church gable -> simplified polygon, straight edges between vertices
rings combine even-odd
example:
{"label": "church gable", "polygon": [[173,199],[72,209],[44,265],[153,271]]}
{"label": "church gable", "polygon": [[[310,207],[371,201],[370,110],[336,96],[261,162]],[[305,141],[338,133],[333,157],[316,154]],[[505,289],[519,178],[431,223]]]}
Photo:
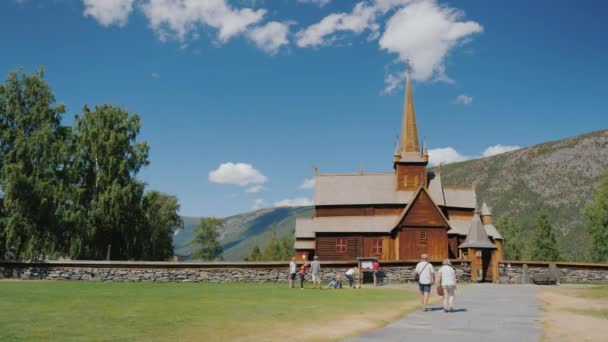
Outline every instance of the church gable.
{"label": "church gable", "polygon": [[416,226],[439,227],[449,227],[449,223],[441,211],[431,198],[425,188],[421,187],[414,195],[412,200],[404,210],[400,218],[398,226]]}

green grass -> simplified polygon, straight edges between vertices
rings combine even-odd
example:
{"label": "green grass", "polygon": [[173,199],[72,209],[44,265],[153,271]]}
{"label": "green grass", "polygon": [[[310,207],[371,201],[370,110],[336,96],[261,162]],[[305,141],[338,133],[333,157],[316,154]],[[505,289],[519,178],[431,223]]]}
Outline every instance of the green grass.
{"label": "green grass", "polygon": [[[255,336],[265,340],[292,336],[291,332],[300,334],[324,327],[335,327],[339,332],[341,323],[361,319],[372,322],[374,326],[383,325],[405,313],[409,304],[416,303],[416,293],[400,290],[382,289],[338,290],[288,289],[286,285],[267,284],[196,284],[162,283],[121,283],[22,281],[1,281],[0,286],[0,341],[47,340],[76,341],[94,341],[227,340],[250,339]],[[347,326],[342,335],[353,334],[353,326]],[[312,340],[320,337],[311,335]]]}
{"label": "green grass", "polygon": [[596,286],[590,286],[587,288],[574,291],[573,290],[573,294],[578,297],[593,299],[605,301],[608,301],[608,285],[598,285]]}
{"label": "green grass", "polygon": [[565,311],[569,311],[578,314],[583,315],[590,316],[602,319],[608,319],[608,309],[574,309],[570,308]]}

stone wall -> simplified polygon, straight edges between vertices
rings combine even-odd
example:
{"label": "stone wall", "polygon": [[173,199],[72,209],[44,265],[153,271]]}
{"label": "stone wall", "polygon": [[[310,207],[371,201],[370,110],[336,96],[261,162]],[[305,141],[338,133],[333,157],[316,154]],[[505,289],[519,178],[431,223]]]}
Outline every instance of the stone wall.
{"label": "stone wall", "polygon": [[[0,279],[45,280],[73,280],[96,281],[131,282],[215,282],[283,283],[288,281],[288,263],[283,262],[261,263],[256,262],[246,263],[219,263],[119,262],[98,262],[90,261],[50,262],[29,263],[25,262],[0,262]],[[388,283],[413,282],[415,277],[414,270],[416,261],[387,263],[382,263],[383,281]],[[324,262],[322,265],[321,278],[326,281],[335,278],[338,274],[346,281],[344,274],[348,268],[356,266],[356,263],[342,262]],[[456,262],[455,266],[459,280],[465,282],[470,280],[470,270],[468,262]],[[306,280],[310,281],[310,274],[306,274]]]}
{"label": "stone wall", "polygon": [[512,262],[504,262],[500,264],[500,283],[515,284],[530,283],[536,277],[550,274],[549,265],[554,264],[558,271],[560,282],[573,283],[608,283],[608,264],[577,263],[559,262],[555,263],[543,262],[510,261]]}
{"label": "stone wall", "polygon": [[[195,263],[183,262],[113,262],[93,261],[45,262],[24,262],[0,261],[0,279],[49,280],[74,280],[97,281],[132,282],[146,281],[151,282],[216,282],[283,283],[288,281],[288,262]],[[608,264],[568,263],[555,263],[561,282],[608,283]],[[505,261],[500,264],[500,282],[512,284],[529,283],[531,278],[548,273],[550,263],[536,262]],[[382,262],[385,283],[413,282],[416,261]],[[321,278],[326,281],[332,279],[339,275],[345,280],[344,274],[348,268],[356,266],[356,263],[346,262],[323,262]],[[467,261],[453,260],[459,282],[470,282],[470,265]],[[310,273],[305,279],[310,282]],[[437,269],[438,263],[433,263]]]}

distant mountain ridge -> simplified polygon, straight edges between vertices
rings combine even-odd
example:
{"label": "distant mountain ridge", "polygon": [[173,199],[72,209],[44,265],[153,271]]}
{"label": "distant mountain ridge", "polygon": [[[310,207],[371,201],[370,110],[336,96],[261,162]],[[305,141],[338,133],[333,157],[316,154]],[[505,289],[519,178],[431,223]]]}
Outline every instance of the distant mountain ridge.
{"label": "distant mountain ridge", "polygon": [[[293,234],[295,230],[295,219],[298,217],[311,217],[313,211],[312,207],[280,207],[276,208],[267,208],[228,217],[223,220],[223,229],[220,233],[220,241],[224,248],[223,259],[229,261],[234,261],[241,260],[249,254],[254,245],[258,245],[261,249],[272,231],[274,231],[279,239],[288,234]],[[174,255],[187,256],[192,254],[193,247],[190,243],[194,237],[194,229],[201,218],[189,217],[183,217],[184,221],[184,228],[175,234],[173,242],[174,250]]]}
{"label": "distant mountain ridge", "polygon": [[492,208],[494,216],[509,215],[515,218],[524,237],[528,237],[535,217],[541,208],[547,210],[550,221],[557,232],[558,241],[562,254],[572,260],[582,260],[586,258],[589,245],[588,237],[583,225],[582,207],[592,198],[592,191],[598,184],[600,175],[608,170],[608,129],[545,143],[490,157],[451,164],[443,166],[441,174],[444,185],[454,185],[458,186],[475,184],[479,203],[485,201]]}
{"label": "distant mountain ridge", "polygon": [[[492,209],[495,219],[502,215],[510,215],[515,218],[525,238],[529,235],[533,221],[541,207],[546,209],[552,224],[556,230],[560,249],[566,258],[572,260],[585,260],[589,246],[589,242],[582,220],[583,206],[591,199],[593,188],[598,184],[599,176],[608,170],[608,129],[537,145],[489,157],[445,165],[441,169],[442,182],[447,186],[466,186],[475,185],[479,204],[485,201]],[[242,260],[256,243],[261,248],[272,230],[280,237],[294,232],[296,217],[312,217],[313,207],[294,207],[290,208],[269,208],[232,216],[225,219],[221,239],[225,249],[224,260]],[[192,247],[189,243],[194,235],[192,231],[199,218],[184,217],[186,227],[174,236],[175,255],[190,255]]]}

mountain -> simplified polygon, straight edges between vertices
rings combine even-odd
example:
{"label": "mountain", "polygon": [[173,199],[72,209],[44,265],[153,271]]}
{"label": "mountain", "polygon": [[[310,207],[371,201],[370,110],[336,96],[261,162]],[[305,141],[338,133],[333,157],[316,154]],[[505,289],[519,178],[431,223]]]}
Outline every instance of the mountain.
{"label": "mountain", "polygon": [[[248,255],[255,244],[262,248],[271,231],[276,232],[278,239],[288,234],[293,234],[295,229],[295,219],[298,217],[308,217],[312,216],[312,207],[280,207],[278,208],[268,208],[242,214],[231,216],[223,219],[223,228],[220,234],[220,241],[224,248],[223,259],[229,261],[234,261],[241,260]],[[177,232],[174,236],[173,242],[175,255],[188,256],[192,254],[192,246],[190,242],[194,237],[194,229],[201,218],[189,217],[183,217],[184,221],[184,228]]]}
{"label": "mountain", "polygon": [[[447,186],[476,186],[479,205],[484,201],[492,208],[495,219],[505,214],[514,217],[524,238],[530,236],[534,219],[540,209],[546,209],[553,226],[556,230],[560,249],[566,260],[584,260],[588,259],[589,239],[583,224],[582,207],[591,199],[593,188],[598,184],[599,176],[608,170],[608,129],[561,140],[541,144],[494,156],[445,165],[441,169],[442,183]],[[294,232],[296,217],[312,216],[312,207],[263,209],[226,218],[220,238],[225,250],[224,260],[242,260],[256,243],[261,248],[272,230],[280,237]],[[185,227],[174,236],[175,255],[190,255],[192,248],[189,243],[194,235],[192,231],[198,222],[198,218],[184,217]]]}
{"label": "mountain", "polygon": [[484,201],[493,209],[494,218],[504,215],[509,215],[515,218],[522,235],[526,237],[530,236],[534,218],[540,209],[545,209],[553,226],[557,232],[558,244],[563,255],[569,260],[586,260],[590,242],[583,224],[583,207],[592,197],[592,191],[599,181],[599,176],[608,170],[608,130],[602,130],[561,140],[545,143],[490,157],[445,165],[441,170],[443,185],[466,186],[472,184],[476,186],[479,204]]}

